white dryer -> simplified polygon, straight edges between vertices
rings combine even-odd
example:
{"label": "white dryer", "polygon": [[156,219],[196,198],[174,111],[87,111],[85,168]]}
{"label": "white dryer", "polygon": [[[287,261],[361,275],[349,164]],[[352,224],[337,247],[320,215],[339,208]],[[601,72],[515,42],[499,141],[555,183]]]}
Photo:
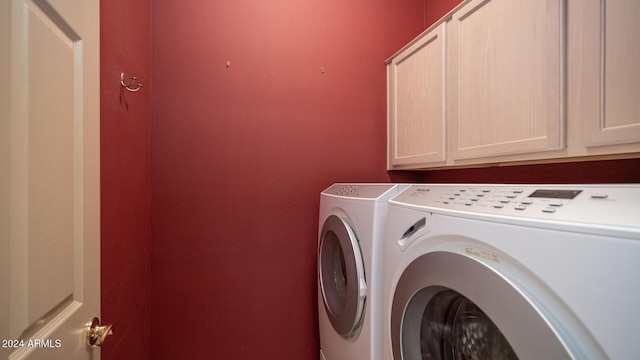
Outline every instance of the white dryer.
{"label": "white dryer", "polygon": [[382,359],[382,319],[383,253],[388,200],[399,192],[400,185],[390,184],[335,184],[321,193],[319,216],[318,278],[318,306],[319,314],[320,354],[321,360],[341,360]]}
{"label": "white dryer", "polygon": [[464,185],[424,184],[410,186],[389,202],[385,261],[384,320],[384,358],[388,360],[443,359],[638,359],[640,326],[640,185]]}

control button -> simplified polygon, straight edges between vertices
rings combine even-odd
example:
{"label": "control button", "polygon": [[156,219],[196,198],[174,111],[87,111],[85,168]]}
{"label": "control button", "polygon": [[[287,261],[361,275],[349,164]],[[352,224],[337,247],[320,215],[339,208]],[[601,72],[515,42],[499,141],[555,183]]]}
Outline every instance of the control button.
{"label": "control button", "polygon": [[497,205],[493,205],[494,208],[499,209],[503,208],[504,206],[499,204]]}
{"label": "control button", "polygon": [[500,200],[500,203],[505,204],[511,203],[510,202],[510,200]]}
{"label": "control button", "polygon": [[515,206],[514,208],[515,210],[519,210],[521,211],[526,210],[526,206]]}
{"label": "control button", "polygon": [[549,213],[555,213],[557,209],[548,207],[543,209],[542,208],[542,212]]}
{"label": "control button", "polygon": [[512,193],[519,194],[523,193],[523,190],[521,189],[517,189],[512,191],[514,192]]}
{"label": "control button", "polygon": [[608,197],[608,195],[603,193],[594,193],[593,195],[592,193],[590,197],[593,199],[607,199]]}
{"label": "control button", "polygon": [[549,203],[549,206],[555,207],[559,207],[563,206],[563,203],[561,202],[554,201]]}
{"label": "control button", "polygon": [[516,195],[506,195],[506,198],[513,199],[517,197]]}
{"label": "control button", "polygon": [[529,200],[522,200],[521,203],[523,205],[532,205],[533,203],[533,201]]}

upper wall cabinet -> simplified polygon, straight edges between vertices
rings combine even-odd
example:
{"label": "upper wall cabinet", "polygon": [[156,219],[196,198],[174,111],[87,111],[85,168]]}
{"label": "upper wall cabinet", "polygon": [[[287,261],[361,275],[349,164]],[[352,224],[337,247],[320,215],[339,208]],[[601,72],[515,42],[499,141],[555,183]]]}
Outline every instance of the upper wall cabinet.
{"label": "upper wall cabinet", "polygon": [[585,145],[591,148],[604,145],[638,142],[640,138],[640,20],[640,1],[634,0],[621,1],[585,0],[581,8],[576,5],[576,11],[582,12],[582,28],[578,30],[582,37],[576,37],[576,41],[580,41],[584,52],[577,63],[583,63],[581,78],[584,83],[579,93],[582,97],[583,109]]}
{"label": "upper wall cabinet", "polygon": [[449,120],[451,125],[453,154],[454,159],[474,158],[560,149],[564,147],[564,137],[563,44],[563,0],[473,0],[454,12],[448,26],[450,39],[449,77]]}
{"label": "upper wall cabinet", "polygon": [[388,60],[388,169],[412,169],[509,163],[542,162],[640,157],[640,20],[640,0],[466,0]]}
{"label": "upper wall cabinet", "polygon": [[388,86],[388,161],[389,167],[404,165],[415,165],[445,161],[445,128],[446,124],[445,111],[445,70],[446,52],[445,33],[447,24],[443,23],[424,35],[392,59],[387,68]]}

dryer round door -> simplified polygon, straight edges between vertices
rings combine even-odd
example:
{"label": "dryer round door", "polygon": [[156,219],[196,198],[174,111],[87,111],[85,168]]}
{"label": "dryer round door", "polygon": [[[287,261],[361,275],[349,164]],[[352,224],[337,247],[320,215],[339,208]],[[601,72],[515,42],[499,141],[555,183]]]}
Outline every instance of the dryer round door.
{"label": "dryer round door", "polygon": [[397,283],[391,306],[391,342],[394,358],[406,360],[479,359],[569,359],[598,357],[592,353],[582,353],[581,349],[573,346],[576,342],[561,339],[562,328],[554,314],[549,314],[538,298],[544,295],[542,289],[534,295],[520,288],[518,284],[502,274],[482,259],[469,254],[443,251],[436,251],[420,256],[407,266]]}
{"label": "dryer round door", "polygon": [[331,215],[324,222],[320,237],[318,265],[318,270],[321,290],[327,315],[333,327],[337,333],[345,337],[349,337],[355,334],[361,325],[366,297],[366,285],[363,260],[356,236],[349,224],[341,218],[335,215]]}

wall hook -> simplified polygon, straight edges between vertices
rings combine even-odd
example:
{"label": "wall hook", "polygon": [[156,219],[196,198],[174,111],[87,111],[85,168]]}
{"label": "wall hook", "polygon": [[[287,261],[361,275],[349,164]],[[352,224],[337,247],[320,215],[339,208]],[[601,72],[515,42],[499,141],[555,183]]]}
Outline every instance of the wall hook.
{"label": "wall hook", "polygon": [[136,92],[139,91],[142,86],[142,84],[138,83],[136,88],[132,88],[137,79],[137,77],[133,76],[131,81],[128,85],[124,83],[125,77],[124,73],[121,73],[120,79],[120,83],[122,87],[123,87],[128,91],[132,92]]}

